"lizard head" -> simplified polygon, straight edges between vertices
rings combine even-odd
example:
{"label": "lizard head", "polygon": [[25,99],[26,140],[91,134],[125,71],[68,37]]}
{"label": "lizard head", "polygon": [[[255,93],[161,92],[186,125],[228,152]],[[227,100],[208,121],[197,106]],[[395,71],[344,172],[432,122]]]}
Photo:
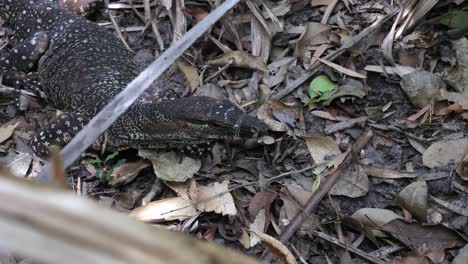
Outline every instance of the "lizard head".
{"label": "lizard head", "polygon": [[174,141],[189,142],[193,143],[219,140],[238,141],[250,138],[267,131],[267,127],[260,121],[256,118],[248,115],[228,100],[219,100],[204,96],[196,96],[182,98],[175,100],[170,100],[164,101],[154,106],[153,117],[156,122],[148,122],[149,126],[144,129],[148,134],[163,135],[166,141]]}

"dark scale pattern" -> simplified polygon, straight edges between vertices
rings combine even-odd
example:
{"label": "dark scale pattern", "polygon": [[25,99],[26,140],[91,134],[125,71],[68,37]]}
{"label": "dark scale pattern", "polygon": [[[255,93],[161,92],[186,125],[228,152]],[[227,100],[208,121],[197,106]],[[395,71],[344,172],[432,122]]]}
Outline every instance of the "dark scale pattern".
{"label": "dark scale pattern", "polygon": [[[37,67],[37,78],[21,78],[17,78],[24,83],[28,79],[35,90],[39,86],[49,102],[66,113],[33,137],[32,144],[33,148],[39,155],[46,155],[50,146],[55,145],[62,147],[105,105],[138,75],[137,67],[133,60],[133,56],[113,34],[85,19],[73,13],[63,10],[56,6],[55,0],[0,0],[0,14],[16,31],[17,47],[0,61],[1,70],[9,68],[11,77],[16,75],[10,71],[29,71]],[[190,97],[164,101],[139,100],[107,131],[109,147],[160,147],[202,143],[212,140],[237,138],[250,135],[263,127],[255,118],[248,116],[227,100],[217,100],[206,97]]]}

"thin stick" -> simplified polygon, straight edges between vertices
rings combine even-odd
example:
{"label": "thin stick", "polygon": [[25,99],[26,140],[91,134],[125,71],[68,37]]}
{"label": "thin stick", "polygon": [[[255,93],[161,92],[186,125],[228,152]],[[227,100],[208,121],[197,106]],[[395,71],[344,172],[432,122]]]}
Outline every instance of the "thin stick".
{"label": "thin stick", "polygon": [[[340,177],[340,176],[344,174],[344,171],[351,163],[355,154],[360,152],[362,150],[372,137],[373,135],[372,131],[366,130],[360,137],[353,146],[351,151],[349,151],[343,162],[332,172],[327,176],[325,181],[320,185],[316,192],[309,198],[303,211],[299,212],[292,220],[291,222],[282,233],[279,240],[283,243],[286,243],[301,226],[302,224],[317,206],[321,200],[325,197],[331,188],[333,187]],[[271,261],[272,255],[267,253],[263,259],[267,262]]]}
{"label": "thin stick", "polygon": [[[170,47],[155,61],[150,65],[141,73],[122,91],[108,104],[72,139],[70,143],[65,146],[60,153],[63,157],[64,167],[70,166],[79,156],[83,152],[107,129],[111,126],[114,121],[129,108],[132,104],[155,80],[165,72],[175,60],[179,57],[205,32],[225,14],[241,0],[228,0],[214,10],[206,17],[183,36]],[[50,179],[51,175],[51,168],[48,163],[43,169],[37,179],[38,180],[46,181]]]}

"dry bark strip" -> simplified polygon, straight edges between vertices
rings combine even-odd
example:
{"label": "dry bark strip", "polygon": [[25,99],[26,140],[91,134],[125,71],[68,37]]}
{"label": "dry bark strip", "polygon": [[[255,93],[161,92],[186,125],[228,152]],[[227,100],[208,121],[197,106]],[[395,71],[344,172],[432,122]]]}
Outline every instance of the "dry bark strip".
{"label": "dry bark strip", "polygon": [[60,190],[29,180],[16,177],[4,169],[0,169],[0,227],[0,247],[42,263],[62,263],[79,264],[84,263],[123,264],[127,263],[152,264],[156,263],[185,264],[189,263],[200,264],[204,263],[219,264],[260,264],[256,260],[234,251],[215,244],[193,238],[183,234],[153,227],[130,217],[99,205],[97,203],[76,195],[72,192]]}
{"label": "dry bark strip", "polygon": [[[155,61],[142,72],[123,90],[96,115],[60,152],[63,158],[64,167],[70,166],[79,156],[83,152],[106,130],[110,127],[115,120],[128,109],[139,96],[158,78],[167,70],[174,61],[178,58],[205,32],[225,14],[241,0],[227,0],[196,25],[181,38],[175,42]],[[47,164],[36,179],[40,181],[46,181],[50,180],[51,174],[51,169],[50,164]]]}
{"label": "dry bark strip", "polygon": [[[349,151],[346,157],[342,163],[336,169],[326,176],[324,181],[309,199],[306,204],[303,210],[294,217],[291,222],[282,233],[280,236],[280,241],[286,244],[287,242],[294,234],[317,206],[322,199],[327,195],[329,191],[335,184],[338,180],[340,176],[344,174],[344,172],[349,165],[353,162],[354,158],[358,156],[356,153],[359,153],[366,145],[373,136],[372,130],[366,130],[360,137],[353,146],[351,151]],[[270,262],[272,257],[271,253],[264,256],[264,260],[267,262]]]}

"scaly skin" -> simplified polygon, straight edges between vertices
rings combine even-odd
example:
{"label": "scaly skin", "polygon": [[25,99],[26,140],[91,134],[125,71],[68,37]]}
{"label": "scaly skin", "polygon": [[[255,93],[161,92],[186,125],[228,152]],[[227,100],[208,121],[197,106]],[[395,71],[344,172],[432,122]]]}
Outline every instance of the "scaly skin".
{"label": "scaly skin", "polygon": [[[15,37],[29,52],[23,52],[21,59],[10,54],[0,60],[0,68],[21,72],[37,70],[37,78],[32,81],[35,87],[40,86],[47,100],[53,105],[66,113],[35,136],[32,142],[33,148],[38,155],[47,155],[50,146],[54,145],[63,146],[101,109],[131,81],[137,76],[138,72],[132,55],[113,34],[82,17],[59,8],[50,0],[0,0],[0,14],[15,31]],[[266,128],[256,119],[247,115],[229,101],[212,99],[207,97],[189,97],[158,103],[139,100],[123,115],[115,122],[107,132],[107,144],[111,147],[160,147],[202,143],[207,141],[225,139],[237,139],[247,137]],[[30,67],[16,67],[12,62],[24,59]],[[37,61],[38,54],[42,56]]]}

